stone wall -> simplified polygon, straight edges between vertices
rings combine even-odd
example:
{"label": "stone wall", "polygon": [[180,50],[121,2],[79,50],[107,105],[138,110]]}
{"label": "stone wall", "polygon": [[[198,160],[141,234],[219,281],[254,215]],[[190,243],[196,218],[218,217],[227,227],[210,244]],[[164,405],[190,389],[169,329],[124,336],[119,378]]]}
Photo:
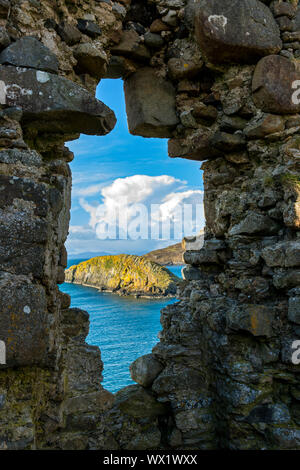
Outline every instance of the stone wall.
{"label": "stone wall", "polygon": [[[294,341],[300,340],[300,273],[299,242],[300,208],[299,151],[300,105],[292,101],[293,82],[299,79],[300,11],[296,1],[220,0],[76,1],[0,0],[0,225],[0,340],[6,343],[7,363],[0,365],[0,448],[7,449],[166,449],[300,449],[300,401],[299,365],[292,363]],[[150,137],[169,138],[169,156],[203,161],[206,222],[204,248],[185,251],[185,282],[179,293],[180,301],[162,310],[162,335],[152,354],[138,359],[130,368],[137,385],[128,387],[113,395],[101,387],[102,364],[99,349],[85,344],[89,323],[87,313],[70,307],[70,299],[59,291],[57,284],[63,282],[67,256],[64,245],[68,232],[71,180],[68,163],[74,157],[63,144],[82,133],[102,135],[113,129],[116,120],[112,111],[93,97],[98,81],[104,78],[123,78],[130,133]]]}

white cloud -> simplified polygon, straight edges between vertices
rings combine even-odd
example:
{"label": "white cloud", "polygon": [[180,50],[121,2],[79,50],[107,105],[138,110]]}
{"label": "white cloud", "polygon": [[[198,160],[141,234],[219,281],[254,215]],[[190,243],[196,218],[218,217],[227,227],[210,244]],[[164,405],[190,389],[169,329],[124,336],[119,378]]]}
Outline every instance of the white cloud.
{"label": "white cloud", "polygon": [[71,225],[69,228],[69,239],[75,240],[73,239],[81,240],[79,239],[87,240],[91,240],[96,238],[96,235],[94,230],[89,226],[79,226]]}
{"label": "white cloud", "polygon": [[[132,239],[147,239],[156,232],[156,238],[163,239],[167,237],[175,242],[185,235],[191,235],[198,232],[204,226],[203,191],[197,190],[187,190],[185,182],[168,175],[164,175],[153,177],[145,175],[135,175],[129,177],[117,179],[100,190],[102,201],[96,205],[91,204],[83,198],[80,199],[80,205],[90,216],[89,226],[96,233],[98,238],[127,239],[129,233]],[[171,230],[170,234],[158,228],[159,220],[166,227],[170,224]],[[86,195],[95,194],[97,184],[90,188],[86,188]]]}
{"label": "white cloud", "polygon": [[95,195],[96,194],[100,194],[100,192],[103,187],[103,183],[99,183],[101,184],[96,184],[81,188],[75,187],[72,192],[72,196],[82,196],[86,197]]}

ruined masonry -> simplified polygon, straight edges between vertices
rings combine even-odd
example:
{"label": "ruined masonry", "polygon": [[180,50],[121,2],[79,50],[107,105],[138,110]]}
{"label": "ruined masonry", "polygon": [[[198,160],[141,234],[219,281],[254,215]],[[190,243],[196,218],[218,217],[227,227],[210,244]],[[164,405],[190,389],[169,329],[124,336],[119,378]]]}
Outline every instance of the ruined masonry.
{"label": "ruined masonry", "polygon": [[[300,183],[299,174],[300,112],[299,73],[300,59],[300,8],[297,1],[243,0],[85,0],[0,0],[0,341],[6,345],[6,365],[0,361],[0,449],[300,449],[300,367],[295,342],[300,340]],[[103,135],[111,131],[115,124],[114,112],[93,96],[100,78],[123,78],[130,133],[143,136],[169,138],[169,156],[203,161],[206,223],[204,247],[200,250],[197,243],[186,242],[184,284],[180,289],[178,302],[161,311],[162,335],[152,354],[139,358],[130,368],[137,385],[126,387],[114,395],[101,387],[102,362],[99,349],[84,342],[90,325],[87,312],[70,308],[70,298],[59,291],[58,284],[63,282],[67,256],[64,246],[68,231],[71,187],[69,163],[74,156],[63,143],[78,138],[80,133]]]}

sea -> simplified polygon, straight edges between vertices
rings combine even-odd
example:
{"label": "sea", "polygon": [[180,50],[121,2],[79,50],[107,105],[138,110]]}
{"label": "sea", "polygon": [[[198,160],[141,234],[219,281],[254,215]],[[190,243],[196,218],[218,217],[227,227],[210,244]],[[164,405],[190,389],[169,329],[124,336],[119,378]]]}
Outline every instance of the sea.
{"label": "sea", "polygon": [[[61,290],[71,296],[71,307],[76,307],[87,311],[90,315],[90,331],[86,341],[90,344],[100,347],[102,360],[104,364],[103,379],[102,386],[113,393],[124,387],[134,383],[130,377],[129,366],[136,358],[149,353],[158,341],[158,333],[161,329],[160,320],[160,310],[169,304],[176,302],[176,299],[149,299],[135,298],[130,296],[124,297],[115,294],[99,292],[97,289],[68,283],[60,285]],[[180,278],[183,266],[167,266],[168,269]],[[70,259],[68,267],[85,260],[81,259]]]}

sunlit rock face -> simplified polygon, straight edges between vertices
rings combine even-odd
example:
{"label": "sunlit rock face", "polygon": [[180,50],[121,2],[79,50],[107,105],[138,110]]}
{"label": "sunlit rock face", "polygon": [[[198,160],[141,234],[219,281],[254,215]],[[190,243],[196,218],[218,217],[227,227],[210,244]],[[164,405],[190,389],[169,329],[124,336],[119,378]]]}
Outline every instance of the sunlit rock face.
{"label": "sunlit rock face", "polygon": [[[100,1],[1,1],[0,6],[0,342],[0,449],[300,449],[299,392],[299,355],[294,345],[299,341],[300,278],[299,243],[300,211],[298,81],[300,11],[295,2],[203,0]],[[169,156],[203,161],[206,226],[203,239],[185,240],[185,280],[177,293],[179,300],[162,311],[160,340],[150,356],[139,358],[130,369],[136,383],[113,395],[101,387],[103,365],[99,349],[84,342],[90,326],[87,313],[70,307],[70,298],[59,291],[58,284],[63,283],[67,257],[64,245],[68,233],[71,187],[70,162],[74,156],[63,144],[82,133],[102,135],[112,130],[116,122],[113,112],[94,97],[98,81],[106,76],[124,78],[129,131],[137,136],[169,138]]]}
{"label": "sunlit rock face", "polygon": [[112,256],[102,256],[93,258],[89,260],[70,267],[65,272],[66,282],[74,283],[94,287],[100,290],[117,293],[120,295],[129,295],[155,297],[172,296],[176,295],[176,287],[179,279],[164,267],[150,260],[143,256],[125,255],[116,255]]}

